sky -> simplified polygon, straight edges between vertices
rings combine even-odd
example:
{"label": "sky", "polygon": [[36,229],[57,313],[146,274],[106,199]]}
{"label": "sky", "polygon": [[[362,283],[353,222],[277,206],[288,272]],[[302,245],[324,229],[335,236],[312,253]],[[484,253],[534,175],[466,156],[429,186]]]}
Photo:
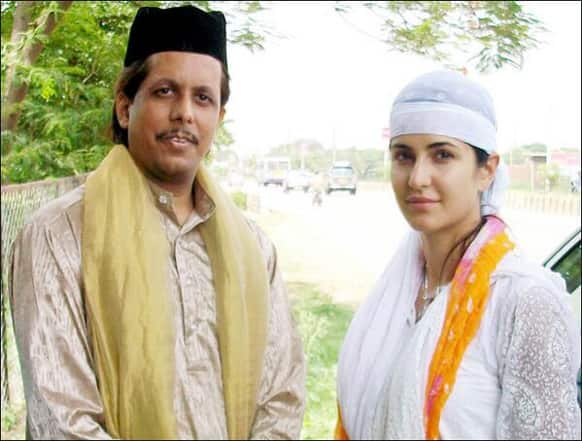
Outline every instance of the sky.
{"label": "sky", "polygon": [[[266,2],[269,10],[261,13],[261,19],[283,38],[268,38],[264,51],[252,52],[240,46],[230,45],[228,54],[231,79],[231,97],[227,107],[226,119],[235,139],[234,148],[241,157],[265,153],[271,148],[305,138],[317,140],[327,148],[384,148],[388,141],[382,137],[383,128],[388,127],[390,105],[400,89],[420,74],[441,68],[440,64],[419,56],[392,51],[370,34],[378,34],[378,28],[370,14],[344,18],[333,11],[333,2]],[[581,47],[581,2],[546,2],[526,2],[523,7],[541,19],[548,30],[542,37],[544,43],[538,48],[526,52],[521,71],[508,66],[486,75],[470,69],[469,76],[484,85],[492,95],[496,106],[498,125],[498,144],[502,152],[520,145],[537,142],[545,143],[553,149],[564,147],[581,149]]]}

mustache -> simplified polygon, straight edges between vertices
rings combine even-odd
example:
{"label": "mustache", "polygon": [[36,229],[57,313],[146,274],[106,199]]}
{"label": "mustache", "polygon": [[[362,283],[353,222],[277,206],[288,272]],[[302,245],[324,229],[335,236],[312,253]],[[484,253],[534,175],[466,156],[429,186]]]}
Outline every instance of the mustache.
{"label": "mustache", "polygon": [[199,141],[197,137],[193,133],[186,129],[172,129],[167,131],[162,132],[156,135],[156,140],[160,141],[163,140],[170,139],[176,137],[183,138],[195,145],[198,145]]}

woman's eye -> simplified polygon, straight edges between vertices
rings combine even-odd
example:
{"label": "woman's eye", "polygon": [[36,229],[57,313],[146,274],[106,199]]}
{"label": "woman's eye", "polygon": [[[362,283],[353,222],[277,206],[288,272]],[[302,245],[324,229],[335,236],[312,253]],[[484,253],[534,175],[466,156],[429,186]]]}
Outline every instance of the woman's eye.
{"label": "woman's eye", "polygon": [[395,152],[392,157],[393,160],[397,162],[402,162],[411,159],[411,156],[407,153],[401,151],[399,152]]}
{"label": "woman's eye", "polygon": [[436,152],[436,158],[440,160],[444,160],[448,159],[453,158],[453,155],[449,152],[445,150],[440,150]]}

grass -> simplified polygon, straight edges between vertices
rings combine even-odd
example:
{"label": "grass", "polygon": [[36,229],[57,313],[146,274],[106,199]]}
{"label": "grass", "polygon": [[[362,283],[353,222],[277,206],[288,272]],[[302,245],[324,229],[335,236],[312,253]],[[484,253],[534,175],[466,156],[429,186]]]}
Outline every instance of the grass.
{"label": "grass", "polygon": [[333,303],[330,297],[320,292],[315,285],[300,283],[288,283],[294,316],[303,340],[304,348],[308,369],[306,385],[307,393],[306,409],[301,436],[302,439],[332,439],[337,415],[336,392],[336,375],[337,363],[340,347],[354,312],[350,307]]}

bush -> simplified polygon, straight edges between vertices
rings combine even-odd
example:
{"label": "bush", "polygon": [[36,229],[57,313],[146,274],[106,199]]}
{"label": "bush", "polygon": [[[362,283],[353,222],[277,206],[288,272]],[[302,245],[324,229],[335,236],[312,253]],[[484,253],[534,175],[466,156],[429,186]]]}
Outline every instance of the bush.
{"label": "bush", "polygon": [[247,194],[243,192],[239,191],[238,191],[231,193],[231,197],[236,206],[243,210],[247,210]]}

